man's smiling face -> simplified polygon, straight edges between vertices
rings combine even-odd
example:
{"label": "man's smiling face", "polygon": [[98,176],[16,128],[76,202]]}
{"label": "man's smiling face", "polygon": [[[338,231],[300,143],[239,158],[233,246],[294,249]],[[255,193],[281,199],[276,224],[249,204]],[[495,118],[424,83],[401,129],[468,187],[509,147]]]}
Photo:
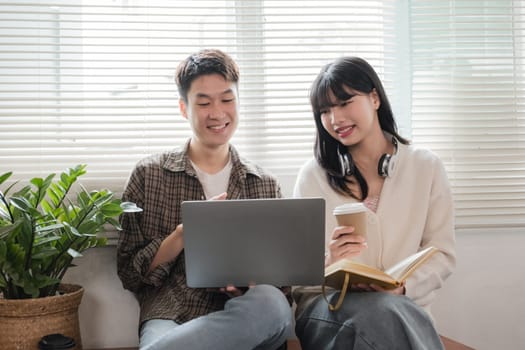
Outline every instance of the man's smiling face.
{"label": "man's smiling face", "polygon": [[193,81],[187,95],[187,103],[182,100],[180,102],[181,113],[190,123],[193,133],[193,139],[203,146],[210,148],[215,148],[228,144],[236,129],[238,124],[238,95],[236,83],[227,80],[219,74],[202,75]]}

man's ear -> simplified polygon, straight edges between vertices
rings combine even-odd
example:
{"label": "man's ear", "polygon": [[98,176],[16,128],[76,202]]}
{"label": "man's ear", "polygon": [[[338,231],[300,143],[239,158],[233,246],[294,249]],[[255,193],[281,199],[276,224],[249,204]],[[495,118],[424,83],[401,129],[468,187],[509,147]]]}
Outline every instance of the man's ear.
{"label": "man's ear", "polygon": [[187,112],[187,106],[184,100],[185,99],[180,98],[179,101],[179,108],[182,116],[186,119],[188,119]]}

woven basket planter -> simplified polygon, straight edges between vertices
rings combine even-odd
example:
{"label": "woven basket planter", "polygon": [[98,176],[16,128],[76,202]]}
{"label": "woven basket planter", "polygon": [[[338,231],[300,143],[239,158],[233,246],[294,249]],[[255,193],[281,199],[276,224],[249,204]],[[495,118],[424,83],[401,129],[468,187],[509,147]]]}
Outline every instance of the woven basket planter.
{"label": "woven basket planter", "polygon": [[74,339],[77,346],[73,349],[82,350],[79,322],[78,310],[84,290],[81,286],[68,284],[61,284],[59,288],[60,295],[47,297],[30,299],[0,299],[0,349],[11,350],[33,350],[38,349],[38,342],[44,335],[59,333]]}

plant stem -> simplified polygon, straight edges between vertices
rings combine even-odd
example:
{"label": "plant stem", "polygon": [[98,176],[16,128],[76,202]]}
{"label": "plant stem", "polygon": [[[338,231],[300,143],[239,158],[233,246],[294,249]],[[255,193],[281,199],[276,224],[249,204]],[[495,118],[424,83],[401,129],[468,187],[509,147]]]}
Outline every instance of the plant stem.
{"label": "plant stem", "polygon": [[29,248],[26,253],[25,266],[25,270],[28,271],[32,260],[32,255],[33,245],[35,240],[36,230],[36,222],[32,217],[31,219],[31,238],[29,246]]}
{"label": "plant stem", "polygon": [[59,208],[62,204],[66,198],[73,184],[76,180],[76,177],[73,182],[69,183],[69,184],[65,190],[57,205],[56,204],[55,208]]}
{"label": "plant stem", "polygon": [[[70,266],[73,259],[72,257],[71,257],[67,259],[67,263],[60,266],[58,271],[56,271],[56,278],[58,278],[61,282],[63,278],[69,267]],[[47,295],[54,295],[59,287],[59,283],[55,284],[57,285],[53,285],[53,287],[49,292],[51,293]],[[88,237],[84,237],[83,242],[79,245],[83,245],[88,239]],[[71,242],[71,243],[68,248],[72,247],[71,246],[78,238]]]}

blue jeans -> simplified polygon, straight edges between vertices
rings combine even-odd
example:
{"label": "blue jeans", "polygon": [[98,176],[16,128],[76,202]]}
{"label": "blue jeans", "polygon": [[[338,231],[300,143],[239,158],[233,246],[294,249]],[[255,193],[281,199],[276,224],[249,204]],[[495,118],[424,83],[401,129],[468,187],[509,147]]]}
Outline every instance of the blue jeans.
{"label": "blue jeans", "polygon": [[227,301],[223,310],[208,314],[179,325],[173,321],[156,319],[147,321],[142,327],[140,334],[140,350],[180,349],[203,350],[213,349],[220,350],[243,349],[272,350],[281,346],[292,333],[292,312],[289,304],[283,293],[277,288],[266,285],[258,285],[248,290],[243,296],[236,297]]}
{"label": "blue jeans", "polygon": [[[340,349],[353,350],[435,350],[444,349],[441,341],[428,314],[407,297],[378,292],[347,293],[340,310],[330,311],[326,302],[321,295],[315,298],[296,319],[296,334],[300,341],[303,350],[335,350]],[[327,296],[330,303],[334,305],[340,292],[333,292]]]}

